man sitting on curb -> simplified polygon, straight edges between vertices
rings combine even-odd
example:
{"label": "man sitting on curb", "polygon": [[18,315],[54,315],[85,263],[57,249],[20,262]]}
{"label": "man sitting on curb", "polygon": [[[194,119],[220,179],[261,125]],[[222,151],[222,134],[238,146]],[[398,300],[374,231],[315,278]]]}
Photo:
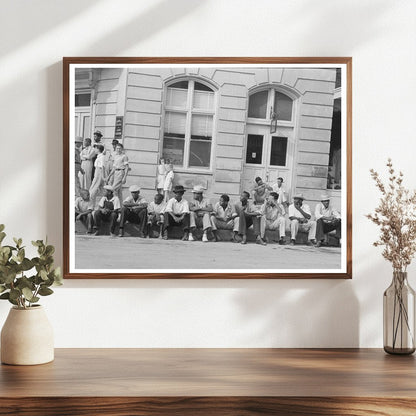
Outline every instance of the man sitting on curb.
{"label": "man sitting on curb", "polygon": [[112,237],[115,237],[115,228],[117,224],[117,220],[120,209],[120,202],[118,197],[114,195],[113,187],[109,185],[105,185],[104,188],[106,192],[106,196],[102,197],[98,205],[98,209],[94,213],[94,228],[95,232],[94,235],[99,235],[99,228],[100,230],[101,221],[110,221],[110,232]]}
{"label": "man sitting on curb", "polygon": [[183,235],[182,240],[187,242],[189,235],[189,213],[190,213],[188,201],[183,198],[183,194],[185,193],[185,189],[182,185],[178,185],[174,187],[173,192],[175,196],[169,200],[165,209],[164,214],[164,222],[163,239],[168,240],[168,229],[172,226],[177,226],[181,225],[183,230]]}
{"label": "man sitting on curb", "polygon": [[317,248],[324,244],[328,246],[328,233],[331,231],[336,230],[335,236],[339,241],[341,237],[341,218],[340,213],[333,209],[330,203],[330,198],[328,194],[322,194],[321,197],[321,202],[316,205],[315,210],[315,216],[317,223],[316,232]]}
{"label": "man sitting on curb", "polygon": [[135,223],[139,225],[139,237],[144,238],[144,230],[147,224],[147,208],[148,204],[144,197],[140,196],[140,187],[136,185],[131,185],[129,188],[131,195],[126,198],[123,202],[123,206],[121,210],[119,237],[124,237],[124,226],[126,221],[129,221],[131,223]]}
{"label": "man sitting on curb", "polygon": [[284,246],[285,242],[285,227],[286,223],[285,218],[285,212],[282,204],[278,203],[279,198],[279,194],[275,192],[270,192],[268,197],[262,208],[262,211],[264,216],[261,221],[261,238],[265,241],[265,231],[268,230],[275,231],[279,231],[279,244]]}
{"label": "man sitting on curb", "polygon": [[253,204],[249,202],[250,196],[247,191],[243,191],[240,197],[240,201],[235,204],[235,210],[238,215],[238,221],[239,229],[238,234],[242,236],[241,244],[247,244],[247,229],[253,224],[253,229],[256,240],[256,244],[266,245],[266,242],[260,237],[261,229],[260,224],[262,219],[261,206]]}
{"label": "man sitting on curb", "polygon": [[87,228],[87,233],[90,234],[92,233],[93,225],[93,203],[90,198],[88,190],[82,189],[80,191],[81,196],[75,200],[75,209],[76,219],[82,222]]}
{"label": "man sitting on curb", "polygon": [[164,201],[164,195],[157,193],[154,197],[154,201],[150,202],[148,206],[148,215],[147,226],[148,230],[147,233],[147,237],[149,238],[153,237],[153,233],[152,229],[154,225],[159,226],[159,238],[162,238],[163,234],[164,208],[166,208],[166,204]]}
{"label": "man sitting on curb", "polygon": [[218,229],[229,230],[233,230],[233,242],[239,242],[238,237],[239,223],[236,212],[233,206],[230,202],[230,197],[226,194],[222,194],[219,201],[215,205],[213,211],[211,214],[211,221],[212,231],[216,242],[217,241],[221,241],[217,231]]}
{"label": "man sitting on curb", "polygon": [[302,194],[297,194],[293,196],[294,201],[289,207],[289,214],[291,237],[291,245],[295,245],[296,239],[297,234],[299,230],[301,231],[308,232],[308,240],[307,245],[313,246],[317,242],[315,241],[316,229],[316,221],[311,220],[311,213],[310,208],[307,204],[303,204],[304,198]]}
{"label": "man sitting on curb", "polygon": [[190,226],[189,241],[194,241],[193,231],[198,227],[203,229],[202,242],[209,242],[207,234],[211,229],[210,213],[212,212],[212,206],[208,199],[204,198],[203,193],[203,187],[197,185],[192,190],[194,199],[189,203],[190,215]]}

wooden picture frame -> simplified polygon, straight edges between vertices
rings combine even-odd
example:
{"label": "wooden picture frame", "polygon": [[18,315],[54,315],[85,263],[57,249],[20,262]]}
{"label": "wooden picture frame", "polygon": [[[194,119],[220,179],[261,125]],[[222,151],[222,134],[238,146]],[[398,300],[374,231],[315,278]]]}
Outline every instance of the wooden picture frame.
{"label": "wooden picture frame", "polygon": [[[139,57],[65,57],[63,61],[63,220],[64,278],[181,278],[239,279],[310,278],[352,278],[352,58],[348,57]],[[82,187],[91,191],[95,203],[88,205],[88,198],[76,204],[94,209],[92,220],[106,217],[107,212],[94,213],[103,197],[103,185],[116,181],[116,169],[128,173],[113,187],[122,200],[129,196],[132,184],[139,186],[145,199],[150,202],[156,192],[158,160],[163,157],[173,164],[174,186],[184,186],[184,198],[192,202],[193,196],[202,190],[214,206],[223,194],[229,195],[231,204],[238,203],[240,192],[250,191],[249,209],[256,213],[251,219],[259,229],[247,232],[248,244],[174,240],[184,232],[170,225],[169,240],[134,237],[135,233],[145,231],[140,225],[128,224],[117,211],[111,231],[117,235],[122,220],[127,237],[86,235],[81,222],[87,223],[88,214],[75,221],[75,199]],[[304,244],[311,236],[316,206],[327,196],[340,215],[341,225],[322,239],[321,244],[336,242],[341,230],[340,247],[309,247]],[[310,209],[311,218],[305,222],[306,235],[299,232],[294,246],[290,245],[295,228],[290,228],[288,206],[300,192]],[[264,198],[272,200],[266,206],[272,209],[281,204],[286,214],[285,246],[274,242],[283,231],[260,210]],[[84,149],[74,141],[92,137],[98,129],[103,139],[93,149],[96,154],[101,152],[100,143],[105,147],[97,167],[96,186],[91,187],[91,151],[86,140]],[[233,223],[242,236],[247,230],[235,219],[242,215],[238,204]],[[270,240],[266,246],[249,241],[251,237]],[[216,235],[231,239],[233,231],[221,230]],[[114,138],[124,145],[124,149],[112,150]],[[277,177],[284,179],[285,189],[277,187]],[[211,229],[204,223],[208,238],[212,238]],[[255,177],[261,177],[263,183],[254,183]],[[263,232],[265,225],[276,230]],[[105,225],[100,232],[107,233],[109,225]],[[197,226],[195,238],[202,238]],[[162,173],[169,167],[160,164]],[[322,220],[318,233],[322,236]],[[255,191],[248,189],[256,184]]]}

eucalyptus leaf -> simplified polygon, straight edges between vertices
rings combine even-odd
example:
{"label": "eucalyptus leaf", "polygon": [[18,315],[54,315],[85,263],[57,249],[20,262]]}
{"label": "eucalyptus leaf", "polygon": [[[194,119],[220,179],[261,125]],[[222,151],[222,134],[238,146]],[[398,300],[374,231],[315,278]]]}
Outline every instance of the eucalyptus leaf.
{"label": "eucalyptus leaf", "polygon": [[17,257],[19,261],[20,264],[24,259],[25,257],[25,251],[22,247],[18,252]]}
{"label": "eucalyptus leaf", "polygon": [[12,300],[16,300],[20,297],[22,293],[19,289],[15,288],[10,290],[10,299]]}
{"label": "eucalyptus leaf", "polygon": [[34,297],[33,294],[32,290],[26,287],[25,286],[22,290],[22,292],[24,296],[27,300],[31,302],[31,299]]}
{"label": "eucalyptus leaf", "polygon": [[6,236],[7,235],[3,232],[0,232],[0,243],[3,241]]}
{"label": "eucalyptus leaf", "polygon": [[23,271],[27,271],[32,269],[34,266],[33,262],[29,259],[25,257],[22,261],[21,263],[21,267]]}
{"label": "eucalyptus leaf", "polygon": [[42,296],[46,296],[50,295],[54,293],[53,290],[48,287],[43,286],[39,289],[38,294]]}
{"label": "eucalyptus leaf", "polygon": [[43,269],[44,270],[40,270],[39,274],[42,280],[44,281],[48,280],[48,276],[47,272]]}
{"label": "eucalyptus leaf", "polygon": [[0,293],[2,293],[6,290],[8,289],[3,285],[0,285]]}
{"label": "eucalyptus leaf", "polygon": [[10,292],[5,292],[7,293],[3,293],[0,295],[0,299],[7,299],[7,301],[10,297]]}
{"label": "eucalyptus leaf", "polygon": [[0,224],[0,232],[4,231],[5,227],[5,225],[4,224]]}

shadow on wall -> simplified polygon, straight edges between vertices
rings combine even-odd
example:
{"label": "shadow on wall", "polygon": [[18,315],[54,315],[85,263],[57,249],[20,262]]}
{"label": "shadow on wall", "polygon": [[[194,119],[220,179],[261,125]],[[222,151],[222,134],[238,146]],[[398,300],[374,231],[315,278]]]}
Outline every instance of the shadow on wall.
{"label": "shadow on wall", "polygon": [[301,348],[329,348],[356,347],[360,345],[359,338],[359,303],[354,293],[351,281],[305,280],[285,280],[281,281],[261,283],[262,288],[257,288],[241,292],[235,296],[235,305],[241,316],[240,320],[245,323],[245,328],[251,328],[250,333],[242,333],[239,341],[243,346],[253,344],[284,348],[294,347]]}

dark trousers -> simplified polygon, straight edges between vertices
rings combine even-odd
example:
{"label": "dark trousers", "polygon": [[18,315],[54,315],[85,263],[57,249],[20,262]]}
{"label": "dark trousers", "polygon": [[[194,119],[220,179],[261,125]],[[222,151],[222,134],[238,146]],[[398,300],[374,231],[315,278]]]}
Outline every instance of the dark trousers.
{"label": "dark trousers", "polygon": [[335,237],[339,239],[341,238],[341,221],[339,220],[334,220],[330,222],[324,221],[321,218],[317,220],[316,237],[316,241],[320,241],[324,239],[325,235],[331,231],[336,230],[336,232]]}
{"label": "dark trousers", "polygon": [[247,231],[248,228],[252,225],[253,225],[253,229],[255,236],[259,236],[260,234],[260,218],[254,216],[250,216],[248,215],[243,211],[241,211],[239,217],[239,229],[238,234],[242,235],[246,235]]}
{"label": "dark trousers", "polygon": [[134,209],[126,207],[123,207],[121,211],[120,228],[124,228],[124,225],[126,221],[133,223],[139,224],[139,230],[143,233],[146,225],[147,219],[147,209],[145,208],[138,209]]}
{"label": "dark trousers", "polygon": [[94,211],[94,221],[95,225],[94,227],[95,229],[99,229],[101,225],[101,221],[110,222],[110,231],[113,235],[117,224],[117,222],[118,212],[113,210],[106,214],[104,214],[101,209]]}
{"label": "dark trousers", "polygon": [[[93,227],[93,215],[92,213],[88,213],[87,215],[82,216],[81,220],[80,220],[87,228],[88,232],[91,232]],[[76,218],[78,214],[75,214],[75,220]]]}
{"label": "dark trousers", "polygon": [[189,225],[190,221],[189,217],[189,213],[185,214],[183,218],[180,222],[176,222],[174,219],[174,215],[170,212],[166,213],[165,211],[164,216],[164,231],[168,229],[172,226],[181,226],[184,232],[187,232],[189,229]]}

